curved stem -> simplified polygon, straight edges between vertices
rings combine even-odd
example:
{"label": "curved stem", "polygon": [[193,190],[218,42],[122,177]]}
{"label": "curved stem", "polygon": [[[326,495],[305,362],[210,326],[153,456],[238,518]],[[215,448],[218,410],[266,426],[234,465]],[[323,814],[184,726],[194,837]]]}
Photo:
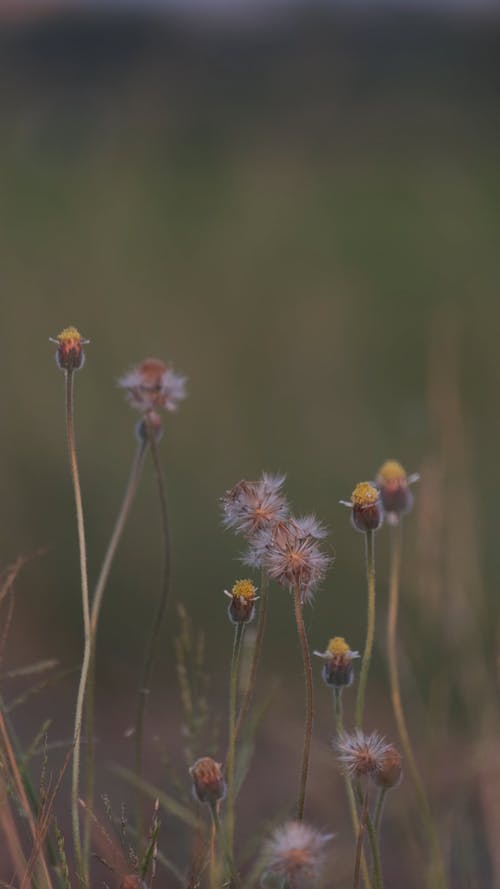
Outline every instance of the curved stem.
{"label": "curved stem", "polygon": [[[159,456],[155,431],[145,419],[149,440],[149,444],[156,477],[159,498],[163,543],[163,564],[160,597],[151,629],[149,640],[146,649],[141,685],[138,696],[135,723],[135,767],[138,778],[142,778],[143,762],[143,742],[144,720],[146,701],[152,676],[156,647],[168,602],[170,594],[171,582],[171,549],[167,502],[166,488]],[[137,832],[139,849],[142,843],[142,793],[138,789],[137,806]]]}
{"label": "curved stem", "polygon": [[71,812],[74,844],[77,863],[84,885],[88,885],[88,869],[82,859],[82,850],[78,810],[81,734],[84,702],[91,650],[90,614],[88,584],[86,544],[83,510],[74,431],[74,407],[73,390],[74,374],[71,370],[65,372],[66,394],[66,415],[67,435],[71,472],[74,491],[79,546],[82,604],[84,628],[84,652],[76,703],[74,727],[74,744],[72,770]]}
{"label": "curved stem", "polygon": [[397,627],[402,547],[402,534],[401,523],[391,528],[391,545],[389,606],[387,628],[387,644],[392,704],[400,741],[414,787],[424,827],[431,850],[433,862],[434,882],[436,886],[446,887],[446,879],[438,840],[424,786],[420,776],[413,752],[402,704],[397,661]]}
{"label": "curved stem", "polygon": [[234,862],[229,852],[226,838],[222,829],[219,816],[217,803],[210,804],[210,810],[215,833],[220,843],[223,845],[224,853],[229,871],[230,877],[230,882],[227,884],[229,889],[240,889],[241,885],[240,880],[234,866]]}
{"label": "curved stem", "polygon": [[309,648],[303,617],[301,598],[300,581],[294,586],[294,608],[298,634],[301,645],[304,669],[306,697],[306,714],[304,732],[304,742],[297,803],[297,820],[302,822],[303,818],[309,765],[313,720],[313,693],[312,670]]}
{"label": "curved stem", "polygon": [[235,627],[231,664],[230,677],[229,716],[229,743],[227,761],[227,842],[228,854],[232,863],[234,858],[234,814],[235,792],[235,758],[236,736],[235,728],[236,714],[237,683],[238,679],[241,644],[246,623],[240,622]]}
{"label": "curved stem", "polygon": [[357,698],[356,703],[356,728],[362,729],[364,707],[366,688],[370,664],[373,646],[375,626],[375,569],[374,546],[374,530],[366,531],[366,565],[368,596],[367,619],[367,629],[366,638],[360,673]]}
{"label": "curved stem", "polygon": [[97,581],[92,601],[90,620],[91,628],[91,658],[87,683],[86,714],[85,719],[87,740],[85,761],[86,767],[86,801],[87,805],[84,829],[83,852],[84,861],[88,861],[90,852],[91,816],[93,804],[94,776],[94,706],[95,672],[95,657],[98,622],[104,593],[110,572],[139,483],[143,467],[147,445],[142,439],[136,448],[125,493],[105,555]]}
{"label": "curved stem", "polygon": [[[351,781],[348,775],[344,773],[344,780],[354,833],[357,838],[359,827],[355,797]],[[335,716],[336,728],[339,738],[343,733],[344,729],[343,724],[343,713],[342,688],[334,688]],[[361,861],[361,868],[363,880],[366,889],[371,889],[371,883],[365,854],[363,850]]]}
{"label": "curved stem", "polygon": [[266,570],[262,569],[261,576],[259,610],[258,621],[249,680],[238,715],[235,731],[235,741],[237,740],[243,723],[248,713],[255,690],[257,674],[261,655],[266,622],[268,603],[268,593],[269,583]]}

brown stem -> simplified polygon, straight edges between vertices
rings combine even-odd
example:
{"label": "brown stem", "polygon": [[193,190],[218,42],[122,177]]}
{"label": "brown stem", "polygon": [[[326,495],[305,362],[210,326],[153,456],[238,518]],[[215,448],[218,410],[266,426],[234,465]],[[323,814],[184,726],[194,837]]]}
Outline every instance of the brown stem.
{"label": "brown stem", "polygon": [[294,608],[298,634],[301,645],[304,669],[306,697],[306,714],[304,730],[304,742],[297,803],[297,820],[302,822],[303,818],[309,765],[313,720],[313,692],[312,669],[308,642],[303,617],[300,582],[296,582],[294,589]]}
{"label": "brown stem", "polygon": [[363,804],[360,818],[357,843],[355,864],[353,882],[353,889],[359,889],[361,862],[363,843],[364,832],[365,832],[368,813],[368,795],[369,787],[367,782],[363,800]]}

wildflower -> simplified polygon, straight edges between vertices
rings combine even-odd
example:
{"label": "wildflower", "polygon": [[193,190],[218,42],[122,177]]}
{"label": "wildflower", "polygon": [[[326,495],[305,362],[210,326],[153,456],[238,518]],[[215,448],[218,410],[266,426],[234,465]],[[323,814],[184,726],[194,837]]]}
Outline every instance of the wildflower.
{"label": "wildflower", "polygon": [[320,550],[315,538],[311,535],[306,535],[292,516],[288,521],[278,523],[267,538],[263,535],[256,543],[254,550],[255,558],[260,558],[267,569],[269,576],[284,586],[294,588],[299,584],[302,602],[310,601],[315,588],[324,577],[331,559]]}
{"label": "wildflower", "polygon": [[377,530],[383,522],[383,508],[379,490],[371,482],[362,482],[356,486],[351,496],[351,501],[339,501],[344,505],[352,509],[351,518],[354,529],[364,532]]}
{"label": "wildflower", "polygon": [[326,651],[322,653],[315,651],[314,654],[324,659],[324,664],[322,670],[322,675],[325,683],[329,686],[336,688],[343,688],[351,685],[354,677],[354,673],[352,664],[352,660],[360,657],[359,653],[350,649],[344,638],[340,637],[335,637],[330,640]]}
{"label": "wildflower", "polygon": [[370,778],[374,779],[376,774],[381,770],[391,747],[382,736],[375,732],[368,735],[358,728],[351,734],[344,733],[334,744],[338,758],[345,772],[351,779]]}
{"label": "wildflower", "polygon": [[410,489],[410,485],[419,480],[419,474],[408,475],[400,463],[394,460],[387,460],[380,468],[377,474],[376,482],[380,492],[383,505],[389,524],[396,525],[399,521],[399,517],[411,511],[413,504],[413,495]]}
{"label": "wildflower", "polygon": [[299,821],[292,821],[276,829],[264,848],[264,853],[266,860],[266,870],[264,876],[273,875],[279,878],[292,889],[315,889],[321,877],[321,873],[326,860],[326,852],[325,847],[333,835],[322,834],[313,828]]}
{"label": "wildflower", "polygon": [[50,338],[50,341],[56,343],[58,347],[55,356],[59,368],[67,372],[71,372],[82,368],[85,361],[85,355],[82,347],[90,342],[81,336],[79,332],[73,325],[64,329],[54,338]]}
{"label": "wildflower", "polygon": [[223,591],[231,600],[228,607],[228,614],[232,623],[248,623],[253,619],[255,607],[255,602],[259,597],[255,596],[257,591],[251,580],[246,579],[236,581],[232,588],[231,592]]}
{"label": "wildflower", "polygon": [[200,802],[205,802],[212,805],[225,797],[226,791],[226,784],[222,772],[222,766],[210,757],[204,757],[197,760],[189,770],[193,781],[193,793],[196,799]]}
{"label": "wildflower", "polygon": [[118,381],[118,385],[125,390],[130,404],[135,408],[143,412],[160,408],[170,411],[176,411],[179,402],[186,397],[186,377],[176,374],[171,367],[161,360],[153,358],[149,358],[134,367]]}
{"label": "wildflower", "polygon": [[286,477],[282,475],[273,476],[263,472],[260,481],[251,481],[241,480],[231,490],[227,491],[222,500],[224,516],[224,524],[247,538],[251,538],[257,533],[270,528],[279,521],[285,518],[288,513],[288,504],[281,490]]}

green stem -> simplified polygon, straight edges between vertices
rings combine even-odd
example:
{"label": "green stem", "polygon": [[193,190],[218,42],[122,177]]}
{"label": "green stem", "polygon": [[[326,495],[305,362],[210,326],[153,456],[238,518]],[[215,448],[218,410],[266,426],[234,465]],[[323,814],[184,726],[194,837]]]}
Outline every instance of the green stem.
{"label": "green stem", "polygon": [[78,809],[81,737],[85,693],[91,654],[91,637],[86,545],[83,510],[75,441],[74,426],[73,371],[69,370],[65,372],[66,394],[66,415],[67,435],[71,472],[74,491],[79,546],[82,604],[84,628],[84,652],[75,711],[74,730],[74,745],[72,765],[71,811],[73,836],[77,866],[84,885],[88,885],[88,869],[83,862]]}
{"label": "green stem", "polygon": [[374,815],[372,819],[375,833],[378,841],[384,804],[387,792],[387,788],[382,787],[379,791],[376,804]]}
{"label": "green stem", "polygon": [[237,740],[243,723],[248,713],[255,690],[257,676],[261,655],[266,622],[268,603],[268,593],[269,583],[266,570],[262,569],[261,578],[258,623],[253,653],[249,680],[238,715],[235,731],[235,740]]}
{"label": "green stem", "polygon": [[237,688],[239,669],[239,663],[242,640],[246,623],[240,622],[235,627],[231,662],[230,679],[229,710],[229,741],[227,761],[227,839],[228,853],[232,863],[234,856],[234,815],[235,793],[235,759],[236,737],[236,710]]}
{"label": "green stem", "polygon": [[301,600],[301,584],[297,582],[294,588],[294,605],[296,624],[302,651],[305,681],[306,701],[306,713],[304,731],[304,741],[297,802],[297,821],[303,820],[309,764],[313,722],[313,693],[312,670],[309,648],[303,617],[303,612]]}
{"label": "green stem", "polygon": [[356,728],[361,729],[363,720],[365,696],[373,645],[375,626],[375,569],[374,546],[374,530],[365,531],[366,551],[366,564],[368,595],[367,622],[367,629],[366,638],[360,673],[357,698],[356,703]]}
{"label": "green stem", "polygon": [[[142,779],[143,765],[143,740],[146,699],[149,694],[157,643],[170,596],[171,582],[171,553],[170,530],[168,514],[166,488],[159,456],[155,430],[148,422],[146,416],[145,421],[149,439],[149,444],[155,472],[159,499],[163,542],[163,565],[160,598],[151,629],[149,640],[146,649],[141,685],[138,695],[135,724],[135,767],[138,778]],[[143,842],[142,807],[143,793],[138,789],[137,802],[137,836],[140,850]]]}
{"label": "green stem", "polygon": [[[372,819],[368,812],[366,820],[366,824],[372,857],[373,865],[373,878],[375,889],[384,889],[384,887],[378,843]],[[356,796],[360,808],[363,803],[363,795],[358,781],[355,788]]]}
{"label": "green stem", "polygon": [[433,885],[442,889],[447,885],[443,863],[437,835],[425,789],[419,773],[412,747],[405,718],[401,697],[397,659],[397,628],[402,548],[402,532],[401,523],[391,528],[391,545],[389,601],[387,628],[387,644],[392,704],[400,741],[415,791],[425,831],[431,850],[433,865]]}
{"label": "green stem", "polygon": [[241,883],[235,868],[232,856],[230,855],[226,837],[222,829],[218,812],[217,802],[210,805],[210,810],[213,824],[216,836],[223,846],[226,860],[230,876],[230,881],[227,885],[229,889],[241,889]]}
{"label": "green stem", "polygon": [[359,824],[354,872],[353,881],[353,889],[359,889],[359,885],[361,866],[361,862],[363,846],[363,839],[367,821],[368,813],[368,782],[364,794]]}
{"label": "green stem", "polygon": [[102,602],[109,575],[137,490],[143,467],[147,445],[142,439],[136,448],[125,493],[105,555],[97,581],[92,601],[90,621],[91,625],[91,658],[87,686],[86,713],[85,719],[87,740],[85,761],[86,767],[86,801],[87,805],[84,826],[83,857],[85,862],[89,861],[91,832],[95,769],[94,720],[95,666],[97,630]]}
{"label": "green stem", "polygon": [[[354,833],[356,837],[358,836],[359,826],[355,796],[351,781],[348,775],[344,773],[344,781]],[[342,688],[336,687],[334,691],[335,718],[337,734],[339,738],[344,733],[343,720]],[[363,880],[366,889],[371,889],[371,885],[365,853],[362,851],[361,868]]]}

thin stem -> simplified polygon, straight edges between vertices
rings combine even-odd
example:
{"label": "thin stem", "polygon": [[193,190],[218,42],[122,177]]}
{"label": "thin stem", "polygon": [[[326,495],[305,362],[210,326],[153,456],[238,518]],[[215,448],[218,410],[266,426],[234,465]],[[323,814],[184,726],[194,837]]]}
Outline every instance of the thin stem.
{"label": "thin stem", "polygon": [[141,439],[135,451],[127,485],[123,499],[101,568],[97,581],[92,601],[91,612],[91,659],[87,684],[86,715],[85,719],[87,740],[86,753],[86,800],[87,804],[84,828],[83,857],[85,862],[89,861],[90,849],[91,823],[91,813],[93,806],[95,748],[94,741],[94,704],[96,644],[98,624],[103,597],[109,575],[137,490],[143,467],[147,444]]}
{"label": "thin stem", "polygon": [[74,428],[74,404],[73,393],[74,373],[70,370],[65,372],[66,392],[66,414],[67,436],[76,512],[80,561],[81,587],[84,630],[84,651],[75,711],[74,732],[74,746],[72,768],[71,810],[74,846],[78,869],[85,885],[88,885],[88,871],[83,861],[78,809],[81,735],[84,702],[91,652],[90,612],[87,570],[87,558],[83,509],[76,451]]}
{"label": "thin stem", "polygon": [[[146,649],[141,685],[138,696],[135,723],[135,767],[138,778],[142,778],[143,764],[143,739],[146,699],[149,694],[157,643],[162,625],[170,594],[171,584],[171,546],[167,502],[166,488],[159,456],[155,431],[148,422],[146,416],[145,423],[149,439],[149,444],[156,477],[160,509],[163,544],[163,564],[160,596],[157,609],[153,622],[148,643]],[[142,842],[142,793],[138,789],[137,806],[137,835],[140,848]]]}
{"label": "thin stem", "polygon": [[368,596],[367,619],[367,629],[366,638],[360,673],[357,698],[356,703],[356,728],[362,729],[365,696],[373,645],[375,626],[375,569],[374,546],[374,530],[365,531],[366,551],[366,565]]}
{"label": "thin stem", "polygon": [[228,885],[229,889],[240,889],[241,885],[240,880],[236,872],[233,859],[229,852],[227,843],[227,839],[222,829],[219,816],[217,803],[215,803],[210,805],[210,810],[215,831],[217,837],[222,844],[230,876],[230,881]]}
{"label": "thin stem", "polygon": [[297,820],[302,822],[303,818],[309,765],[313,720],[313,692],[312,669],[308,642],[303,617],[300,582],[296,582],[294,589],[294,605],[296,624],[302,651],[305,681],[306,701],[306,713],[304,731],[304,742],[297,803]]}
{"label": "thin stem", "polygon": [[262,569],[261,576],[259,610],[258,621],[249,680],[243,699],[238,716],[235,731],[235,741],[237,740],[243,723],[248,713],[255,690],[258,671],[261,655],[266,622],[269,596],[268,595],[269,583],[266,570]]}
{"label": "thin stem", "polygon": [[372,819],[375,833],[378,841],[384,804],[387,792],[387,788],[382,787],[379,791],[376,804],[375,811]]}
{"label": "thin stem", "polygon": [[[2,740],[5,756],[9,766],[18,801],[27,820],[32,837],[33,845],[35,849],[39,844],[39,837],[33,815],[31,805],[27,797],[24,785],[13,748],[11,742],[5,721],[3,712],[0,708],[0,736]],[[38,847],[38,870],[45,883],[46,887],[51,887],[52,883],[42,847]],[[25,872],[20,885],[25,889],[27,882],[27,876]]]}
{"label": "thin stem", "polygon": [[[344,773],[344,782],[355,836],[358,836],[359,826],[355,796],[351,781],[348,775]],[[335,719],[338,738],[342,735],[344,730],[343,725],[343,713],[342,688],[334,688]],[[365,854],[363,850],[361,861],[361,868],[363,880],[366,889],[371,889],[371,883]]]}
{"label": "thin stem", "polygon": [[353,889],[359,889],[361,859],[363,846],[363,840],[368,814],[368,795],[369,787],[367,782],[364,795],[359,825],[358,834],[353,882]]}
{"label": "thin stem", "polygon": [[[372,856],[373,866],[373,878],[375,889],[384,889],[380,857],[377,840],[372,819],[367,812],[366,823]],[[358,781],[355,786],[355,791],[359,806],[362,807],[363,803],[363,795]]]}
{"label": "thin stem", "polygon": [[415,791],[424,827],[431,850],[433,862],[433,880],[436,887],[447,887],[446,878],[437,835],[425,789],[415,760],[405,718],[401,697],[397,659],[397,625],[399,601],[400,577],[402,549],[402,533],[401,524],[391,527],[391,544],[389,605],[387,627],[387,648],[388,654],[392,705],[401,745],[403,750]]}
{"label": "thin stem", "polygon": [[236,710],[237,688],[241,644],[244,632],[245,623],[241,622],[235,626],[231,663],[230,678],[229,711],[229,741],[227,761],[227,839],[228,853],[232,862],[234,855],[234,815],[235,793],[235,758],[236,736],[235,726],[236,720]]}

